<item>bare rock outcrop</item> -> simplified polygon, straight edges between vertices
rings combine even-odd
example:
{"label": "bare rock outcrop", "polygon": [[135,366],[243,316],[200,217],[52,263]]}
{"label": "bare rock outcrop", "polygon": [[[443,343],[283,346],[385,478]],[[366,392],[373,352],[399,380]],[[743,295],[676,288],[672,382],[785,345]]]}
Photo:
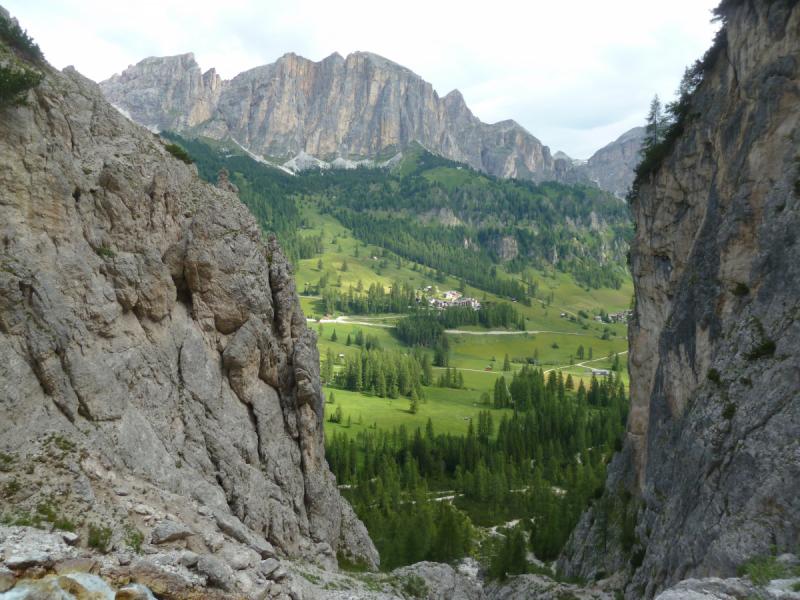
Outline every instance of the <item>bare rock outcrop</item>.
{"label": "bare rock outcrop", "polygon": [[[756,556],[796,551],[800,529],[800,402],[798,391],[800,323],[798,317],[800,246],[797,242],[800,226],[800,5],[795,0],[723,3],[726,26],[699,87],[692,97],[691,115],[679,140],[649,181],[644,182],[632,207],[637,224],[631,255],[637,306],[629,329],[631,394],[627,442],[610,467],[605,496],[584,515],[560,562],[567,574],[589,577],[623,568],[630,580],[625,594],[629,598],[651,597],[684,578],[733,577],[739,567]],[[627,537],[627,552],[620,551],[619,539]]]}
{"label": "bare rock outcrop", "polygon": [[192,54],[143,60],[100,84],[108,100],[138,122],[155,130],[172,129],[223,140],[231,137],[257,155],[291,159],[287,164],[298,170],[312,165],[328,167],[330,161],[345,166],[349,159],[387,159],[415,141],[433,152],[496,176],[542,180],[564,180],[565,169],[557,168],[548,148],[513,120],[486,125],[471,113],[458,89],[440,98],[432,86],[408,69],[378,55],[366,52],[356,52],[343,59],[337,52],[317,63],[289,52],[274,63],[248,70],[225,82],[212,69],[203,74]]}
{"label": "bare rock outcrop", "polygon": [[585,166],[588,177],[602,189],[610,191],[621,198],[625,197],[633,182],[634,176],[634,168],[641,158],[640,153],[645,132],[644,127],[636,127],[623,134],[619,138],[600,149],[589,158]]}
{"label": "bare rock outcrop", "polygon": [[[223,173],[216,188],[202,181],[194,168],[169,155],[161,138],[126,118],[107,102],[98,86],[69,67],[62,72],[40,64],[46,79],[27,94],[28,106],[0,109],[0,418],[0,452],[12,469],[0,477],[16,491],[3,500],[7,515],[35,511],[41,485],[61,518],[108,529],[112,544],[179,544],[202,556],[233,542],[262,556],[308,557],[335,568],[337,550],[376,567],[379,558],[365,530],[342,500],[324,457],[323,406],[315,333],[306,328],[290,266],[274,237],[265,243],[258,226]],[[187,85],[180,96],[173,90],[172,102],[189,107],[190,119],[204,119],[193,99],[218,86],[214,77],[196,78],[180,64],[173,67]]]}

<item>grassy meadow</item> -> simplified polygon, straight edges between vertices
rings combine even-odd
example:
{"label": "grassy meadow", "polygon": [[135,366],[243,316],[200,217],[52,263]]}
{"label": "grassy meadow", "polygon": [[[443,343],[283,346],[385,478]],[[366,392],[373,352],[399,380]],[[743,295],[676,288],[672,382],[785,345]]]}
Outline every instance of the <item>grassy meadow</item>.
{"label": "grassy meadow", "polygon": [[[490,409],[498,420],[502,412],[512,413],[509,409],[499,410],[481,404],[482,392],[492,393],[497,377],[509,377],[522,367],[522,362],[538,353],[538,364],[546,371],[556,368],[572,375],[576,386],[581,378],[588,387],[590,377],[589,369],[610,369],[614,353],[621,353],[620,360],[626,366],[627,325],[598,323],[590,319],[600,310],[611,313],[629,307],[633,285],[628,278],[620,290],[606,288],[588,291],[575,283],[570,275],[556,271],[544,272],[529,268],[526,276],[539,282],[540,295],[553,295],[550,305],[535,300],[529,308],[518,302],[514,306],[525,319],[526,332],[488,331],[480,327],[467,326],[448,333],[452,344],[450,364],[464,376],[464,389],[423,388],[427,397],[415,415],[410,412],[408,398],[389,399],[340,389],[333,385],[325,386],[326,395],[334,394],[336,405],[326,405],[326,414],[341,406],[344,417],[342,424],[325,422],[327,435],[337,432],[354,435],[367,428],[391,429],[404,424],[409,431],[425,426],[429,417],[438,433],[466,434],[470,419],[476,419],[479,411]],[[337,286],[340,277],[342,291],[359,284],[366,290],[373,284],[381,285],[388,291],[392,283],[408,283],[420,290],[429,285],[438,286],[440,291],[459,290],[460,282],[449,276],[444,284],[428,278],[428,270],[418,271],[407,261],[391,260],[381,269],[381,249],[358,241],[332,216],[319,214],[315,207],[320,198],[312,197],[309,201],[297,200],[309,225],[300,235],[323,235],[325,253],[301,261],[295,274],[301,305],[311,327],[318,333],[320,358],[323,362],[329,348],[337,356],[360,351],[356,344],[346,345],[348,334],[354,341],[357,330],[375,336],[384,349],[410,351],[393,333],[394,324],[402,315],[347,316],[338,314],[325,316],[321,299],[303,295],[308,286],[315,286],[323,274],[328,273],[329,285]],[[467,285],[464,295],[483,301],[508,301]],[[580,310],[591,314],[583,327],[569,318]],[[512,361],[511,371],[504,374],[502,368],[506,353]],[[627,369],[623,369],[621,376],[628,387]],[[578,359],[578,348],[583,345],[584,359]],[[522,277],[508,274],[500,266],[499,270],[505,277]],[[443,369],[434,368],[437,377]],[[345,426],[349,415],[352,426]],[[335,330],[337,341],[330,340]],[[453,176],[453,170],[447,170],[447,176]]]}

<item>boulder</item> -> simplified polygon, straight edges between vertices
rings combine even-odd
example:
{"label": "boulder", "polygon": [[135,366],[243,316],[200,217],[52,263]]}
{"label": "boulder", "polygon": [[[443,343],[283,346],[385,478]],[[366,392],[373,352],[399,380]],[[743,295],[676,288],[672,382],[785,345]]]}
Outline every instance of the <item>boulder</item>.
{"label": "boulder", "polygon": [[233,590],[234,586],[234,578],[228,567],[222,560],[210,555],[203,555],[198,559],[197,566],[197,572],[207,577],[209,585],[216,587],[229,592]]}
{"label": "boulder", "polygon": [[171,520],[165,520],[157,525],[152,531],[151,536],[153,544],[160,544],[187,538],[192,535],[191,531],[183,525]]}

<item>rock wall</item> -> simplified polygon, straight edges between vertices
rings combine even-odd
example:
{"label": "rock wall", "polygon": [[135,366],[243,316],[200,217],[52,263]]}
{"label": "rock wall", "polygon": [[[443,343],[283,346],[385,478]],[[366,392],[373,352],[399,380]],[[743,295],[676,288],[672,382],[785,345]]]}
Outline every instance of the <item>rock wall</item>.
{"label": "rock wall", "polygon": [[[61,73],[46,65],[34,65],[46,75],[44,82],[28,93],[28,107],[0,108],[0,464],[0,483],[5,491],[1,511],[7,516],[32,515],[45,497],[61,517],[75,523],[85,545],[89,524],[110,528],[112,545],[124,548],[131,531],[140,530],[145,545],[159,541],[154,528],[169,518],[184,525],[200,554],[220,551],[223,541],[239,544],[265,558],[275,554],[308,559],[335,569],[337,551],[373,567],[379,562],[374,546],[347,502],[341,499],[324,457],[323,406],[315,333],[306,327],[289,264],[274,237],[265,243],[259,228],[224,176],[217,188],[202,181],[194,168],[169,155],[159,137],[130,121],[107,102],[98,86],[69,67]],[[186,104],[203,85],[216,85],[214,77],[188,78],[181,97]]]}
{"label": "rock wall", "polygon": [[344,58],[336,53],[317,63],[290,53],[273,63],[241,73],[229,81],[221,81],[213,69],[203,74],[192,54],[146,59],[100,84],[109,101],[131,115],[135,121],[155,129],[187,130],[216,139],[232,138],[256,154],[285,159],[304,153],[328,161],[343,157],[389,158],[415,141],[430,150],[496,176],[532,179],[563,179],[563,172],[557,168],[548,148],[512,120],[486,125],[472,114],[458,89],[440,98],[431,85],[406,68],[374,54],[359,51]]}
{"label": "rock wall", "polygon": [[600,188],[612,192],[620,198],[625,197],[633,182],[634,174],[633,170],[640,159],[640,152],[645,132],[645,127],[636,127],[625,133],[616,140],[597,151],[586,163],[586,168],[589,178],[597,183]]}
{"label": "rock wall", "polygon": [[[797,0],[726,2],[727,39],[694,96],[688,126],[652,179],[641,188],[632,207],[637,225],[631,253],[636,295],[636,314],[629,328],[631,400],[626,448],[613,459],[604,498],[585,514],[560,562],[567,573],[592,576],[598,572],[625,569],[630,580],[626,598],[650,597],[679,580],[690,577],[731,576],[751,557],[796,550],[800,536],[800,365],[798,354],[800,297],[800,221],[800,7]],[[620,551],[627,519],[635,519],[635,537]]]}

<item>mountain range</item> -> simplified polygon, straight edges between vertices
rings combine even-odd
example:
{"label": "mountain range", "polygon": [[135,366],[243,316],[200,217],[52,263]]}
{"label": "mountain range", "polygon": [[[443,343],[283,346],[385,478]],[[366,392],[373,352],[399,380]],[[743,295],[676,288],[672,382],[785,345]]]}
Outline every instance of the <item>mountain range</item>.
{"label": "mountain range", "polygon": [[457,89],[440,98],[433,86],[408,69],[376,54],[358,51],[345,58],[336,53],[316,63],[290,52],[272,63],[242,72],[231,80],[223,80],[213,68],[203,73],[193,54],[147,58],[99,84],[109,101],[137,122],[157,131],[168,129],[223,140],[229,138],[256,155],[296,170],[313,167],[386,164],[415,142],[434,153],[498,177],[557,181],[563,183],[592,183],[623,197],[630,184],[643,133],[640,127],[630,131],[586,161],[574,161],[563,153],[551,154],[550,149],[512,119],[486,125],[474,115]]}

